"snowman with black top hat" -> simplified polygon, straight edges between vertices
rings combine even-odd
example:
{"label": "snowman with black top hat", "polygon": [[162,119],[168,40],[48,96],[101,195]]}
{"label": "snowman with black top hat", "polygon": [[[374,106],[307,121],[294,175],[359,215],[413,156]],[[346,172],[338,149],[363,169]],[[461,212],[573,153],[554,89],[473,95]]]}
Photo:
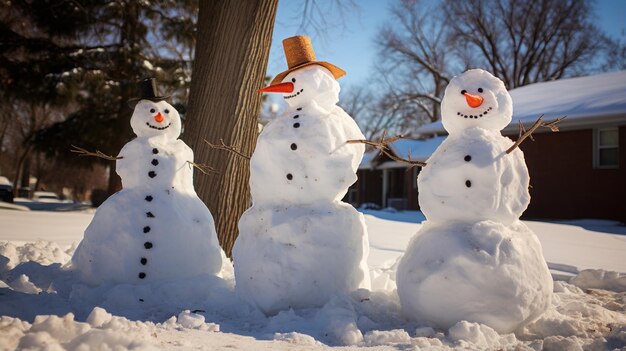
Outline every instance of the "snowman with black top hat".
{"label": "snowman with black top hat", "polygon": [[364,152],[363,144],[346,144],[348,140],[365,138],[354,120],[337,105],[340,87],[336,79],[344,75],[345,71],[330,63],[316,60],[309,36],[296,36],[284,40],[283,45],[289,69],[277,75],[269,86],[259,91],[281,93],[288,107],[284,113],[266,125],[258,139],[255,151],[251,158],[251,172],[250,183],[253,206],[244,213],[239,223],[239,235],[233,249],[237,293],[269,315],[285,309],[323,306],[334,295],[370,287],[369,271],[366,263],[369,247],[364,217],[350,205],[341,201],[350,186],[357,180],[356,172]]}
{"label": "snowman with black top hat", "polygon": [[202,201],[198,198],[193,186],[193,168],[189,165],[193,160],[193,151],[182,141],[178,139],[181,132],[181,120],[177,111],[165,100],[170,96],[159,96],[154,78],[139,82],[140,96],[127,102],[134,110],[130,121],[132,129],[137,136],[123,147],[117,158],[116,170],[122,181],[123,189],[106,200],[97,210],[72,258],[72,266],[82,282],[91,285],[126,283],[137,284],[192,277],[207,274],[218,275],[224,264],[228,264],[218,242],[212,215]]}

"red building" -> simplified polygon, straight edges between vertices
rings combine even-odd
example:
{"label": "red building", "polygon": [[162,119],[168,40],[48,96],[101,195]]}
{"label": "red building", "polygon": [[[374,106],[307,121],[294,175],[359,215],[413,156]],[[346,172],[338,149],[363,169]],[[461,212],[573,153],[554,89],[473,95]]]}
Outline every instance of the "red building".
{"label": "red building", "polygon": [[[503,134],[515,139],[518,133],[518,123],[522,122],[527,127],[533,124],[540,115],[547,121],[563,116],[568,116],[559,123],[560,132],[554,134],[547,128],[538,129],[533,135],[534,141],[526,140],[522,145],[531,178],[531,204],[524,214],[524,218],[559,219],[588,218],[611,219],[626,222],[626,71],[533,84],[512,90],[514,109],[513,122],[503,130]],[[359,171],[359,179],[351,193],[351,197],[357,205],[369,203],[401,209],[418,209],[416,179],[419,169],[407,170],[406,166],[372,152],[366,155]],[[406,150],[411,150],[412,159],[426,160],[443,139],[445,132],[441,123],[437,122],[420,128],[417,132],[423,136],[438,136],[424,141],[405,140],[394,143],[393,152],[406,158]]]}

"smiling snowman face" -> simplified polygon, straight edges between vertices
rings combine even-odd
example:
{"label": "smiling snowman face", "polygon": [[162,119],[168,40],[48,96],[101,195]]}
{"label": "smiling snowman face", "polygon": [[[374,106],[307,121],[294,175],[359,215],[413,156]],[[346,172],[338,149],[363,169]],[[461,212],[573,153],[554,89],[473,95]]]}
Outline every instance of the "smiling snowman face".
{"label": "smiling snowman face", "polygon": [[442,103],[442,122],[445,129],[451,134],[459,133],[469,128],[478,127],[492,131],[500,131],[510,123],[512,118],[512,100],[503,82],[486,71],[479,69],[472,69],[452,79],[446,89]]}
{"label": "smiling snowman face", "polygon": [[139,137],[150,137],[162,135],[169,139],[177,139],[181,131],[181,122],[179,114],[171,105],[164,101],[155,102],[148,100],[140,100],[135,107],[130,123],[135,134]]}
{"label": "smiling snowman face", "polygon": [[319,106],[329,111],[339,100],[340,86],[329,70],[320,65],[310,65],[289,73],[282,81],[284,83],[293,83],[293,91],[289,93],[284,93],[283,98],[288,105],[293,108],[302,106],[314,102]]}

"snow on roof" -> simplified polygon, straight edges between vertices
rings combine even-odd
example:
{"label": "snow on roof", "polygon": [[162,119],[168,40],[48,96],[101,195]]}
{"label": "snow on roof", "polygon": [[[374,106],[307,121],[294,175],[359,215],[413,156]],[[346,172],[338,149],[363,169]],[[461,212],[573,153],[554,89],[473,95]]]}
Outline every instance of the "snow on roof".
{"label": "snow on roof", "polygon": [[[447,137],[440,136],[424,140],[400,139],[389,145],[394,154],[404,159],[409,159],[419,161],[426,161],[430,156],[443,141]],[[379,152],[378,149],[365,153],[365,154],[358,169],[369,169],[373,168],[372,162]],[[406,167],[406,164],[397,163],[397,167]]]}
{"label": "snow on roof", "polygon": [[368,169],[372,168],[371,164],[374,159],[378,154],[379,150],[371,150],[373,151],[366,152],[363,157],[359,166],[359,169]]}
{"label": "snow on roof", "polygon": [[[518,130],[518,121],[528,124],[534,123],[539,116],[545,114],[544,120],[551,120],[563,116],[568,116],[558,125],[562,127],[587,126],[591,124],[620,121],[626,121],[626,71],[620,71],[591,76],[570,78],[532,84],[517,88],[510,91],[513,101],[513,120],[505,130]],[[445,132],[442,123],[438,121],[418,128],[417,132],[425,134]]]}
{"label": "snow on roof", "polygon": [[11,185],[12,187],[12,182],[6,177],[2,176],[0,176],[0,185]]}
{"label": "snow on roof", "polygon": [[424,140],[418,140],[402,139],[390,144],[391,148],[396,155],[407,160],[410,156],[410,160],[424,161],[429,158],[436,149],[443,141],[447,137],[440,137],[442,136]]}

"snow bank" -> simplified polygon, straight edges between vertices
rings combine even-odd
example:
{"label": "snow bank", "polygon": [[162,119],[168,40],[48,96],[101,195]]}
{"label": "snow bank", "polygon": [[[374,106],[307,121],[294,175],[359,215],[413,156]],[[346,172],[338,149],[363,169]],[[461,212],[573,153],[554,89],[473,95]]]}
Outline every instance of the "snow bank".
{"label": "snow bank", "polygon": [[69,253],[60,248],[59,245],[53,242],[40,240],[36,242],[17,246],[11,242],[0,242],[0,273],[11,269],[24,262],[33,261],[46,265],[54,263],[59,263],[64,264],[69,261],[71,257]]}
{"label": "snow bank", "polygon": [[43,315],[36,317],[32,324],[13,318],[4,316],[0,318],[0,344],[8,349],[57,350],[116,349],[141,350],[155,349],[151,334],[155,332],[156,326],[150,323],[132,322],[124,318],[112,316],[102,309],[96,307],[91,313],[87,322],[78,322],[71,312],[63,316],[49,316]]}
{"label": "snow bank", "polygon": [[584,289],[602,289],[620,292],[626,292],[626,274],[616,272],[600,270],[583,270],[576,276],[571,279],[570,283]]}
{"label": "snow bank", "polygon": [[[50,349],[70,349],[79,344],[118,345],[124,349],[232,349],[233,345],[246,350],[320,350],[349,341],[354,349],[362,347],[368,350],[395,349],[420,349],[439,350],[462,349],[485,349],[476,345],[483,342],[497,349],[539,350],[543,348],[557,350],[577,349],[592,350],[618,349],[626,346],[626,293],[608,284],[613,273],[598,271],[591,275],[606,285],[584,286],[581,281],[590,282],[584,271],[570,281],[556,281],[551,305],[547,313],[513,336],[506,334],[496,337],[478,323],[462,322],[450,329],[439,329],[408,320],[402,316],[395,281],[397,267],[396,259],[420,224],[389,221],[367,215],[375,256],[370,262],[373,288],[335,297],[325,307],[285,311],[270,317],[236,297],[232,273],[226,277],[220,287],[206,288],[202,280],[172,281],[162,285],[133,290],[131,286],[118,286],[85,291],[79,286],[73,291],[77,281],[61,268],[73,250],[54,256],[58,246],[47,243],[30,243],[27,249],[11,241],[11,252],[30,252],[35,261],[30,261],[27,255],[16,254],[12,262],[5,256],[0,256],[0,262],[10,262],[12,268],[0,272],[0,334],[0,349],[15,349],[21,342],[36,349],[44,349],[36,340],[46,340]],[[604,248],[620,250],[619,236],[579,230],[575,226],[525,221],[539,235],[543,244],[565,259],[570,251],[569,265],[621,268],[618,255],[604,255]],[[55,315],[48,323],[58,324],[69,312],[73,315],[67,335],[51,330],[30,330],[38,316]],[[201,299],[192,301],[186,298],[167,300],[171,296],[187,289],[202,289],[206,292]],[[10,287],[17,279],[27,279],[37,289],[42,289],[39,293],[20,292]],[[29,213],[30,227],[44,233],[47,223],[39,213]],[[587,246],[585,253],[605,260],[594,264],[567,245]],[[333,334],[328,331],[336,326],[340,332]],[[83,230],[77,230],[73,237],[79,238]],[[355,338],[360,332],[362,339]]]}
{"label": "snow bank", "polygon": [[[447,329],[440,329],[407,320],[402,315],[398,296],[394,288],[356,291],[351,294],[337,295],[321,308],[282,311],[270,317],[236,297],[232,275],[218,288],[211,282],[171,282],[158,287],[123,285],[96,289],[82,286],[64,274],[58,263],[51,267],[28,261],[1,275],[9,284],[0,287],[0,344],[7,348],[58,349],[76,350],[87,347],[135,349],[189,348],[202,344],[207,346],[241,344],[253,349],[291,349],[295,346],[313,350],[324,348],[326,344],[364,347],[383,346],[405,349],[415,348],[456,349],[606,349],[626,346],[626,292],[597,289],[584,290],[563,280],[555,282],[553,300],[548,312],[516,334],[499,334],[491,328],[479,323],[462,321]],[[171,298],[189,289],[204,289],[206,296],[201,300]],[[379,275],[395,274],[396,264],[378,269]],[[571,281],[589,281],[588,272],[584,271]],[[614,277],[613,273],[597,271],[593,277]],[[43,278],[45,273],[54,280],[51,284]],[[69,292],[68,284],[79,288]],[[254,336],[258,341],[242,335]]]}

